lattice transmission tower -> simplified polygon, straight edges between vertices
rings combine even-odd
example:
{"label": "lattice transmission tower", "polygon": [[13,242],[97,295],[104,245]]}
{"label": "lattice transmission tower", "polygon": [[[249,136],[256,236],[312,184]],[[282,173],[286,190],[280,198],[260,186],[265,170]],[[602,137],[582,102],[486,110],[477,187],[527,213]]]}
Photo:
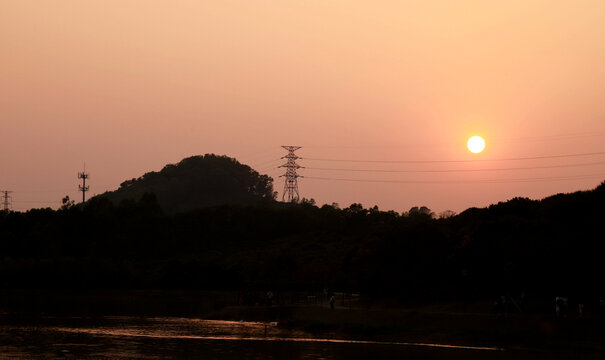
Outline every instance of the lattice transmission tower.
{"label": "lattice transmission tower", "polygon": [[3,210],[5,211],[9,211],[12,204],[12,198],[9,194],[13,192],[4,190],[2,191],[2,202]]}
{"label": "lattice transmission tower", "polygon": [[85,195],[88,190],[89,192],[89,186],[86,185],[86,181],[89,177],[89,172],[88,174],[85,170],[85,164],[84,167],[84,171],[78,173],[78,178],[83,180],[82,181],[82,185],[78,185],[79,191],[83,192],[82,193],[82,204],[86,203],[85,202]]}
{"label": "lattice transmission tower", "polygon": [[296,202],[300,199],[298,187],[297,180],[301,176],[297,174],[297,170],[303,167],[296,163],[296,160],[301,158],[295,154],[295,151],[301,148],[300,146],[281,146],[288,151],[288,155],[281,157],[287,159],[287,163],[278,167],[286,168],[286,173],[279,176],[285,178],[284,190],[282,196],[282,201],[292,202]]}

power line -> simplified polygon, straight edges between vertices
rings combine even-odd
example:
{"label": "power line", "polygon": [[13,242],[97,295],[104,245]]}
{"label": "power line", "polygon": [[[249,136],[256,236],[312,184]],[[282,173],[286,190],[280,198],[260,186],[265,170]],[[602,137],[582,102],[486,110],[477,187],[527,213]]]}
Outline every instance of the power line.
{"label": "power line", "polygon": [[593,162],[591,163],[565,164],[561,165],[538,166],[524,167],[498,168],[472,169],[456,169],[434,170],[395,170],[373,169],[362,169],[340,168],[307,167],[304,168],[310,170],[335,171],[365,172],[392,173],[439,173],[462,172],[472,172],[495,171],[531,170],[539,169],[563,168],[601,165],[605,165],[605,162]]}
{"label": "power line", "polygon": [[57,200],[17,200],[19,201],[14,201],[12,202],[19,203],[61,203],[61,201]]}
{"label": "power line", "polygon": [[543,142],[546,141],[574,139],[588,137],[601,137],[605,136],[605,132],[586,132],[584,133],[576,133],[564,134],[541,136],[537,136],[521,137],[509,139],[505,139],[502,141],[495,141],[495,143],[525,143],[528,141],[539,141]]}
{"label": "power line", "polygon": [[524,178],[500,179],[465,180],[387,180],[365,179],[337,178],[321,177],[305,176],[305,179],[325,180],[336,181],[358,182],[381,183],[391,183],[414,184],[454,184],[477,183],[503,183],[526,182],[557,181],[581,179],[604,178],[605,174],[589,174],[585,175],[568,176],[554,177]]}
{"label": "power line", "polygon": [[[552,141],[572,139],[588,137],[601,137],[605,136],[605,132],[597,131],[585,132],[562,134],[558,134],[539,136],[530,136],[498,139],[498,138],[491,140],[490,143],[499,144],[522,143],[529,141]],[[348,149],[389,148],[402,148],[433,147],[457,147],[458,145],[442,142],[438,143],[432,142],[419,142],[415,143],[400,144],[360,145],[302,145],[306,148],[315,148],[322,149],[326,148],[337,149]]]}
{"label": "power line", "polygon": [[276,158],[278,159],[269,160],[271,161],[267,161],[260,163],[256,163],[258,164],[251,165],[251,167],[259,167],[266,166],[266,165],[274,163],[282,160],[284,158]]}
{"label": "power line", "polygon": [[45,190],[17,190],[18,193],[48,193],[67,192],[72,190],[70,189],[64,188],[66,189]]}
{"label": "power line", "polygon": [[260,173],[262,173],[275,170],[279,169],[279,167],[276,167],[272,165],[272,166],[267,167],[259,169],[260,170],[256,170]]}
{"label": "power line", "polygon": [[501,161],[535,160],[544,159],[566,158],[601,155],[605,155],[605,152],[592,152],[590,153],[582,153],[568,154],[552,155],[528,157],[505,158],[487,159],[459,160],[369,160],[347,159],[314,158],[302,157],[300,159],[315,161],[342,162],[365,163],[469,163],[478,162]]}

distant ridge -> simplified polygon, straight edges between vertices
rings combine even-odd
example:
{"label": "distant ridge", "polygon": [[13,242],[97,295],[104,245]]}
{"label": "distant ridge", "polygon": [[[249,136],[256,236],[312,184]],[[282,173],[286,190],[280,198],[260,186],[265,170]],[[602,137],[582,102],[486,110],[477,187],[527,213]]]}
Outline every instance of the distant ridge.
{"label": "distant ridge", "polygon": [[167,213],[178,213],[209,206],[232,204],[251,204],[265,202],[274,202],[275,194],[273,190],[273,179],[266,175],[262,175],[248,166],[240,163],[234,158],[212,154],[208,154],[201,156],[194,156],[186,158],[176,164],[166,165],[160,172],[148,172],[138,178],[134,178],[123,182],[117,190],[98,195],[117,203],[126,199],[139,200],[146,192],[155,194],[162,209]]}

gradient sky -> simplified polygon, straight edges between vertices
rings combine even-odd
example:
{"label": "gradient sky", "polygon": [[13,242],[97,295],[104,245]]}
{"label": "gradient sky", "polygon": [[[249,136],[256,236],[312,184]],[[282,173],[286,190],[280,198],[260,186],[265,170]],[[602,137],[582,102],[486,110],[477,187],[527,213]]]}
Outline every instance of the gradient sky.
{"label": "gradient sky", "polygon": [[[400,211],[423,204],[437,212],[485,206],[517,196],[541,198],[551,194],[593,188],[605,178],[605,155],[525,160],[500,160],[513,158],[605,152],[605,29],[603,1],[456,0],[390,1],[321,0],[119,1],[52,1],[0,0],[0,189],[13,190],[14,210],[57,205],[63,195],[78,199],[76,175],[85,161],[90,174],[91,195],[117,188],[121,182],[197,154],[213,153],[229,155],[274,177],[276,190],[282,191],[279,164],[283,145],[303,145],[298,155],[308,158],[365,160],[483,160],[466,163],[362,163],[301,160],[300,194],[321,204],[336,202],[345,207],[354,202]],[[469,153],[464,143],[471,135],[483,135],[488,145],[479,156]],[[402,173],[320,170],[315,168],[412,171],[473,170],[457,172]],[[313,179],[317,177],[360,180],[397,181],[392,183]]]}

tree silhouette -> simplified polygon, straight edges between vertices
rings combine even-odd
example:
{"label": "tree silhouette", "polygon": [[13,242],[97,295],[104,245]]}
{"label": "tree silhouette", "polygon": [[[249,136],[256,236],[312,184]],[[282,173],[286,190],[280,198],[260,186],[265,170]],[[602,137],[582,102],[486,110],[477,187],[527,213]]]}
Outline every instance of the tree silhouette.
{"label": "tree silhouette", "polygon": [[174,213],[187,211],[201,207],[228,204],[249,204],[274,201],[276,194],[273,190],[273,180],[266,175],[262,175],[246,165],[241,164],[232,158],[210,154],[189,157],[176,164],[167,165],[159,172],[149,172],[138,178],[124,181],[117,190],[99,195],[117,203],[125,199],[139,200],[145,193],[155,193],[162,209],[168,213]]}

